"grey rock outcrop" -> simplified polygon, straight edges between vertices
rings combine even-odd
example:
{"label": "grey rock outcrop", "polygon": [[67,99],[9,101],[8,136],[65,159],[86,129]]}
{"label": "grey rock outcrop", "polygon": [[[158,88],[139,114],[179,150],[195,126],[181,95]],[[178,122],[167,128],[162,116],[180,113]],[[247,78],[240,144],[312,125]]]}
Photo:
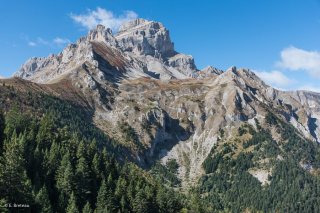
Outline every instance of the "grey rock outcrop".
{"label": "grey rock outcrop", "polygon": [[214,67],[210,66],[208,66],[206,67],[200,71],[198,72],[194,72],[193,75],[195,78],[201,79],[205,78],[219,75],[223,73],[223,71]]}
{"label": "grey rock outcrop", "polygon": [[90,30],[87,36],[87,40],[90,41],[96,41],[105,42],[112,46],[117,46],[117,41],[113,35],[111,29],[106,27],[102,25],[97,25],[96,29]]}
{"label": "grey rock outcrop", "polygon": [[143,19],[136,19],[125,24],[121,26],[119,31],[115,38],[118,40],[120,48],[126,51],[132,52],[136,54],[143,55],[150,55],[156,57],[166,57],[174,55],[175,52],[173,43],[172,43],[169,35],[169,31],[159,22],[150,21]]}

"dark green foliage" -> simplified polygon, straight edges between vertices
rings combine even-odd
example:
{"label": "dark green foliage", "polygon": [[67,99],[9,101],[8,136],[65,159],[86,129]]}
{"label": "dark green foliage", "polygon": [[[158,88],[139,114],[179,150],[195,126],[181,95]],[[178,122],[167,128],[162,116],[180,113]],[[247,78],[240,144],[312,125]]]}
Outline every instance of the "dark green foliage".
{"label": "dark green foliage", "polygon": [[267,131],[263,130],[259,131],[261,132],[255,133],[253,134],[252,138],[243,145],[244,148],[248,148],[250,146],[256,145],[260,143],[267,142],[269,142],[273,140],[271,136]]}
{"label": "dark green foliage", "polygon": [[[276,142],[272,137],[268,130],[260,127],[257,132],[250,130],[252,137],[250,140],[243,144],[244,149],[254,145],[253,151],[247,152],[242,152],[236,157],[229,157],[220,144],[220,149],[214,147],[211,153],[204,163],[203,166],[208,175],[204,176],[200,182],[200,191],[203,197],[203,202],[209,212],[221,211],[228,212],[241,212],[245,211],[258,212],[319,212],[320,178],[316,175],[312,175],[308,169],[302,169],[301,162],[307,168],[320,169],[320,147],[317,143],[304,139],[294,128],[270,113],[266,118],[266,123],[274,128],[282,135],[281,140]],[[249,172],[250,169],[259,167],[272,168],[272,174],[269,178],[270,183],[264,186],[254,177]],[[247,133],[248,129],[240,128],[239,135]],[[268,159],[268,163],[262,164],[258,162],[262,159]],[[282,156],[280,160],[277,156]]]}
{"label": "dark green foliage", "polygon": [[79,213],[79,210],[77,206],[76,198],[74,194],[75,193],[72,193],[69,199],[67,209],[66,208],[66,213]]}
{"label": "dark green foliage", "polygon": [[92,213],[92,208],[91,210],[90,204],[91,203],[87,202],[84,207],[82,211],[82,213]]}
{"label": "dark green foliage", "polygon": [[14,131],[10,140],[6,140],[4,146],[4,151],[0,159],[0,191],[1,199],[5,199],[7,202],[12,203],[16,202],[17,203],[31,204],[33,200],[31,185],[30,180],[27,176],[26,169],[24,152],[24,148],[26,144],[26,139],[25,134],[16,135],[15,131]]}
{"label": "dark green foliage", "polygon": [[252,126],[247,124],[243,124],[243,125],[239,127],[238,132],[239,136],[241,136],[247,133],[249,133],[253,135],[255,132],[255,131]]}
{"label": "dark green foliage", "polygon": [[4,135],[5,123],[5,119],[2,111],[1,110],[0,108],[0,155],[1,155],[3,147]]}
{"label": "dark green foliage", "polygon": [[157,195],[157,201],[159,205],[159,212],[168,213],[173,213],[177,212],[182,208],[181,204],[179,200],[175,195],[172,189],[167,189],[161,188],[158,194]]}
{"label": "dark green foliage", "polygon": [[167,161],[166,166],[171,173],[176,174],[179,167],[178,162],[177,164],[176,159],[171,159]]}
{"label": "dark green foliage", "polygon": [[219,153],[213,156],[211,155],[204,161],[203,166],[205,170],[206,173],[211,173],[216,171],[220,162],[223,160],[223,155]]}
{"label": "dark green foliage", "polygon": [[45,186],[43,186],[39,191],[37,195],[36,196],[35,201],[38,206],[39,211],[43,212],[44,213],[51,213],[53,212],[52,207],[50,201],[48,192]]}
{"label": "dark green foliage", "polygon": [[179,166],[178,165],[176,161],[177,160],[172,159],[167,162],[166,166],[163,165],[159,162],[156,163],[153,167],[151,171],[151,172],[161,183],[166,184],[170,186],[180,186],[181,182],[182,181],[178,178],[177,177],[177,170]]}
{"label": "dark green foliage", "polygon": [[[7,110],[5,120],[0,112],[0,123],[3,146],[3,150],[0,154],[0,204],[14,203],[28,204],[30,212],[92,212],[99,210],[98,212],[159,212],[160,207],[170,212],[177,212],[182,208],[182,204],[175,192],[168,193],[166,188],[153,178],[133,164],[118,160],[113,156],[121,157],[120,147],[107,136],[91,124],[89,113],[78,106],[44,95],[40,95],[35,98],[31,93],[27,96],[27,100],[20,98],[19,93],[12,93],[14,97],[32,107],[31,110],[23,110],[22,108],[5,105]],[[128,132],[128,140],[136,140],[133,129],[125,127]],[[173,172],[176,168],[176,164],[169,166]],[[161,202],[158,198],[160,193],[165,202]]]}
{"label": "dark green foliage", "polygon": [[143,149],[143,145],[141,144],[138,136],[135,130],[126,122],[119,122],[118,125],[120,129],[124,134],[125,138],[125,140],[129,142],[130,141],[134,142],[134,144],[138,145],[138,148]]}
{"label": "dark green foliage", "polygon": [[277,124],[277,120],[278,120],[276,116],[272,113],[267,113],[266,118],[265,116],[266,123],[270,124],[271,125],[276,125]]}

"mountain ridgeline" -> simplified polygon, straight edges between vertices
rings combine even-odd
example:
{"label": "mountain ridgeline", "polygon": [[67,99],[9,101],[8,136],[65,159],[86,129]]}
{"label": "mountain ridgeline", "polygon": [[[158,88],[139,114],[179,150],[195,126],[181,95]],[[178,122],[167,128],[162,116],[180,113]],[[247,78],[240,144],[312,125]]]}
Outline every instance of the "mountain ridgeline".
{"label": "mountain ridgeline", "polygon": [[29,212],[319,212],[320,194],[320,94],[306,91],[283,92],[267,85],[248,69],[231,68],[225,71],[209,66],[201,71],[196,67],[193,57],[176,51],[168,30],[161,23],[142,19],[137,19],[124,24],[116,34],[100,24],[75,43],[67,46],[61,53],[44,58],[31,58],[16,72],[14,79],[0,79],[0,202],[1,210],[11,212],[18,210],[8,205],[20,205],[19,210]]}

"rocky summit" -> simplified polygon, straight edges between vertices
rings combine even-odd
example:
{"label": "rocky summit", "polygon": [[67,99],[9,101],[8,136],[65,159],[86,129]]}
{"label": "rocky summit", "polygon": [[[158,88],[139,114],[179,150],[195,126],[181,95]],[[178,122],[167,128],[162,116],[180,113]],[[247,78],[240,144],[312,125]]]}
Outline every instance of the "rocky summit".
{"label": "rocky summit", "polygon": [[[61,53],[43,58],[31,58],[16,72],[14,76],[42,85],[59,88],[66,85],[78,94],[72,100],[87,106],[93,111],[93,121],[96,126],[130,151],[129,158],[143,168],[148,168],[159,160],[164,164],[174,158],[179,165],[178,176],[182,181],[182,186],[187,188],[195,183],[205,172],[202,165],[217,144],[223,140],[230,140],[235,137],[235,131],[245,124],[251,125],[255,130],[261,127],[269,129],[273,139],[280,143],[281,139],[276,129],[265,124],[266,117],[271,113],[288,124],[293,126],[301,137],[320,143],[320,94],[312,92],[302,91],[283,92],[268,86],[252,72],[248,69],[240,69],[233,67],[225,71],[209,66],[201,70],[197,69],[193,57],[176,51],[168,30],[161,23],[142,19],[137,19],[122,25],[115,35],[109,28],[99,25],[75,43],[67,46]],[[71,97],[66,89],[61,90],[55,89],[55,96],[67,99]],[[134,139],[127,140],[126,126],[133,130]]]}

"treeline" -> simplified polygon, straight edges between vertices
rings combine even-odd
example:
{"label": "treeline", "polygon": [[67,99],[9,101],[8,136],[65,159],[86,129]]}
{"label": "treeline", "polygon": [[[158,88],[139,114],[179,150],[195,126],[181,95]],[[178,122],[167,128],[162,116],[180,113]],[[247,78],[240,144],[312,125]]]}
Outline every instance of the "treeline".
{"label": "treeline", "polygon": [[[267,128],[261,128],[258,124],[258,130],[256,131],[251,128],[239,128],[239,136],[248,133],[252,134],[252,138],[243,144],[243,148],[250,150],[241,152],[229,144],[217,145],[206,160],[203,165],[207,175],[202,178],[200,182],[200,191],[203,196],[203,201],[208,210],[214,212],[242,212],[246,211],[253,212],[320,212],[320,179],[319,175],[320,155],[320,148],[318,143],[304,139],[292,126],[282,121],[273,114],[268,114],[265,125],[276,129],[282,138],[276,142]],[[264,186],[254,177],[249,172],[250,169],[259,169],[268,170],[272,168],[268,178],[268,182]]]}
{"label": "treeline", "polygon": [[[31,95],[22,100],[36,111],[26,110],[27,106],[12,107],[6,112],[0,112],[0,207],[17,204],[22,205],[19,211],[30,212],[150,212],[178,212],[182,210],[184,205],[182,197],[171,189],[162,185],[149,174],[131,163],[127,163],[125,159],[118,160],[122,157],[116,153],[120,150],[113,141],[103,134],[92,125],[85,112],[63,101],[47,96],[35,97]],[[11,208],[1,208],[1,211],[13,212],[18,210]],[[0,101],[0,106],[4,106],[4,101]]]}

